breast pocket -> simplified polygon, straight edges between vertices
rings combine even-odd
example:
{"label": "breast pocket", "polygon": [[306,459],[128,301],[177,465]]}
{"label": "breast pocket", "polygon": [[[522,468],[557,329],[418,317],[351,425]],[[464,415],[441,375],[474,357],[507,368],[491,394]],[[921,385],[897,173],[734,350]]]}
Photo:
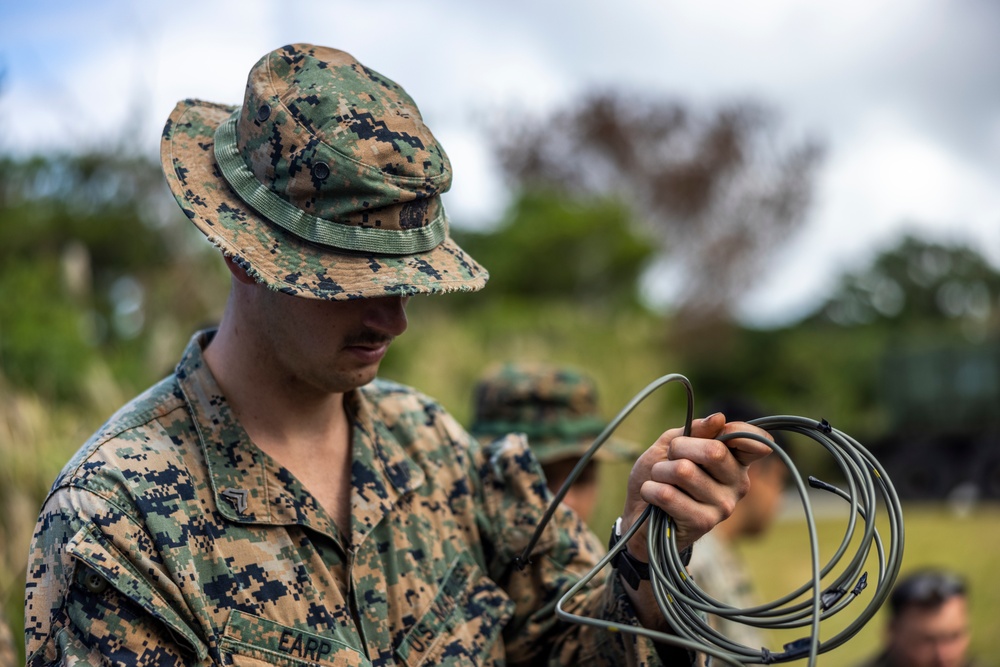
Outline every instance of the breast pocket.
{"label": "breast pocket", "polygon": [[233,610],[224,630],[220,646],[227,663],[239,667],[262,667],[268,665],[287,667],[299,667],[321,665],[341,667],[370,667],[371,663],[357,647],[351,645],[346,639],[291,627],[250,614]]}
{"label": "breast pocket", "polygon": [[488,664],[492,658],[504,658],[503,646],[496,646],[503,628],[513,613],[514,604],[496,583],[484,576],[478,566],[465,555],[460,555],[450,566],[431,605],[405,636],[396,651],[397,657],[410,667],[421,665],[475,665]]}
{"label": "breast pocket", "polygon": [[[74,558],[73,579],[67,592],[66,612],[77,632],[86,638],[95,653],[116,655],[125,663],[143,664],[146,660],[160,664],[198,664],[208,659],[208,649],[199,637],[135,563],[91,524],[87,524],[66,544],[66,552]],[[68,650],[85,650],[80,646],[70,646],[72,633],[60,633]]]}

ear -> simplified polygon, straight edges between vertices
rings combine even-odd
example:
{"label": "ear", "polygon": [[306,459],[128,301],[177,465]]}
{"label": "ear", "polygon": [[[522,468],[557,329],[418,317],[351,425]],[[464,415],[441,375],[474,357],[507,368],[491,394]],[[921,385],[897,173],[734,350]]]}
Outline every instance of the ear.
{"label": "ear", "polygon": [[224,259],[227,267],[236,280],[244,284],[251,285],[255,285],[256,281],[241,265],[233,256],[228,255],[224,255]]}

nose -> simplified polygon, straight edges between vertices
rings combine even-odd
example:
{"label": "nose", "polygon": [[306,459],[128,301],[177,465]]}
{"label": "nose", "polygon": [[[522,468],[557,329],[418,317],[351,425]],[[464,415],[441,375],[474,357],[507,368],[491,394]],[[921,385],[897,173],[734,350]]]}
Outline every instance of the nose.
{"label": "nose", "polygon": [[387,335],[395,337],[401,335],[407,328],[406,306],[410,297],[380,297],[367,300],[362,323],[371,329]]}

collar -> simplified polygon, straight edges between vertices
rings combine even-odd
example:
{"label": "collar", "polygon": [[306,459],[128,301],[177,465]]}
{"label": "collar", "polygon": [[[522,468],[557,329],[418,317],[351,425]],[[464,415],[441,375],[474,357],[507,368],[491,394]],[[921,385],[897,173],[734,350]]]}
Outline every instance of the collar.
{"label": "collar", "polygon": [[[340,543],[339,533],[330,517],[309,492],[291,473],[253,443],[233,412],[204,360],[203,351],[214,335],[214,329],[194,334],[175,372],[178,384],[190,410],[207,466],[218,511],[229,521],[242,524],[301,525],[323,533]],[[374,407],[364,391],[356,389],[344,396],[347,411],[352,423],[352,525],[350,545],[353,551],[396,505],[401,497],[422,485],[425,480],[424,472],[411,458],[387,425],[377,418]]]}

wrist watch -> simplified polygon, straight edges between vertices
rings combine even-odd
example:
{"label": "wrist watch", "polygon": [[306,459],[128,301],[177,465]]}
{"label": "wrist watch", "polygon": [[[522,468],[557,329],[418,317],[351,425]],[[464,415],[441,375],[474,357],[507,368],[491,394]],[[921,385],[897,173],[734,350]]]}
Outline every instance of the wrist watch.
{"label": "wrist watch", "polygon": [[[649,564],[641,561],[629,554],[626,547],[617,553],[611,561],[611,566],[618,570],[627,584],[634,590],[638,590],[641,582],[650,580],[650,571]],[[621,530],[622,517],[618,517],[613,526],[609,540],[608,551],[612,550],[620,540],[622,535]]]}
{"label": "wrist watch", "polygon": [[[650,567],[648,563],[639,560],[629,554],[627,547],[616,553],[610,564],[617,569],[624,579],[633,590],[638,590],[641,582],[650,580]],[[621,526],[622,518],[618,517],[612,527],[608,548],[610,552],[621,539],[622,535]],[[690,545],[679,553],[682,565],[687,566],[690,562],[694,548]]]}

